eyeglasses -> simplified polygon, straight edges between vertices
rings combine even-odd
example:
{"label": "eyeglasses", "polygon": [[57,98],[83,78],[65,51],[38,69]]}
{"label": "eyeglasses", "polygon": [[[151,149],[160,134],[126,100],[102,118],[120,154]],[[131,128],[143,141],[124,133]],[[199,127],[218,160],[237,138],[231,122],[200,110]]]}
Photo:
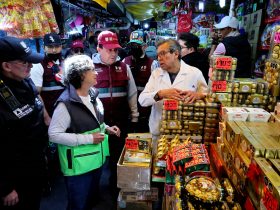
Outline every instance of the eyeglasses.
{"label": "eyeglasses", "polygon": [[157,58],[163,57],[168,53],[170,53],[170,50],[166,51],[162,51],[157,53]]}
{"label": "eyeglasses", "polygon": [[76,48],[72,51],[74,51],[74,53],[84,53],[84,49],[80,48]]}
{"label": "eyeglasses", "polygon": [[181,46],[181,50],[186,49],[189,47]]}

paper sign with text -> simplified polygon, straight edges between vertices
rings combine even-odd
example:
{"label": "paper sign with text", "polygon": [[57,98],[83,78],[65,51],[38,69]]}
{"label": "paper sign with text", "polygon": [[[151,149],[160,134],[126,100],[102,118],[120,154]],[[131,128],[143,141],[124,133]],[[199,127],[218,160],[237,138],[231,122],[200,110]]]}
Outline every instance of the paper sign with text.
{"label": "paper sign with text", "polygon": [[231,70],[232,66],[232,58],[228,57],[219,57],[217,58],[216,59],[216,69]]}
{"label": "paper sign with text", "polygon": [[227,87],[227,81],[213,81],[212,86],[212,91],[215,92],[222,92],[226,91]]}
{"label": "paper sign with text", "polygon": [[170,99],[168,100],[164,100],[164,110],[178,110],[178,102],[179,101]]}

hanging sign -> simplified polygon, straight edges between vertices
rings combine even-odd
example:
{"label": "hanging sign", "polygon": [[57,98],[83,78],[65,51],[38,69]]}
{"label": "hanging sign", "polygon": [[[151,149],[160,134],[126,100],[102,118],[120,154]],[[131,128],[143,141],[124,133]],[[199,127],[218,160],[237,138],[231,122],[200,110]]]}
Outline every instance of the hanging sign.
{"label": "hanging sign", "polygon": [[274,38],[274,42],[275,44],[279,44],[280,42],[280,32],[275,32]]}

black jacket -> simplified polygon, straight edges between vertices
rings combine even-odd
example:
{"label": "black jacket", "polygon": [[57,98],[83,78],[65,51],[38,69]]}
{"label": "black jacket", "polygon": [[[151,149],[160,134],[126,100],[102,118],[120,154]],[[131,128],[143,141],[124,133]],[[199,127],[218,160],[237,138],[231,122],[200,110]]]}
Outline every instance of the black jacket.
{"label": "black jacket", "polygon": [[17,186],[28,177],[34,177],[34,179],[42,179],[41,176],[43,176],[45,167],[44,152],[47,145],[47,127],[45,126],[43,114],[43,104],[38,97],[38,93],[34,84],[31,79],[25,79],[21,82],[9,79],[1,75],[0,77],[4,82],[7,87],[11,90],[17,100],[21,105],[20,107],[28,105],[32,108],[31,112],[21,118],[17,117],[5,102],[5,100],[0,96],[0,163],[1,167],[0,178],[0,197],[4,196],[10,193],[13,189],[17,190]]}
{"label": "black jacket", "polygon": [[209,65],[208,58],[204,55],[198,52],[193,52],[191,53],[186,55],[182,57],[182,60],[187,64],[195,67],[199,69],[202,73],[207,83],[208,81],[208,77]]}

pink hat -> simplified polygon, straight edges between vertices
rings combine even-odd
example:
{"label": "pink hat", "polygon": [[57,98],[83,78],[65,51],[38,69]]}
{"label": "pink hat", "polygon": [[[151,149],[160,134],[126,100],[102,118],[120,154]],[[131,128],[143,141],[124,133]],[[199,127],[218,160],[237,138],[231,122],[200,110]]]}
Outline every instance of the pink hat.
{"label": "pink hat", "polygon": [[101,32],[98,36],[98,44],[102,44],[104,48],[109,49],[122,48],[119,43],[118,40],[118,38],[116,34],[110,31],[105,31]]}
{"label": "pink hat", "polygon": [[80,40],[76,40],[72,42],[71,48],[84,48],[84,45],[82,41]]}

